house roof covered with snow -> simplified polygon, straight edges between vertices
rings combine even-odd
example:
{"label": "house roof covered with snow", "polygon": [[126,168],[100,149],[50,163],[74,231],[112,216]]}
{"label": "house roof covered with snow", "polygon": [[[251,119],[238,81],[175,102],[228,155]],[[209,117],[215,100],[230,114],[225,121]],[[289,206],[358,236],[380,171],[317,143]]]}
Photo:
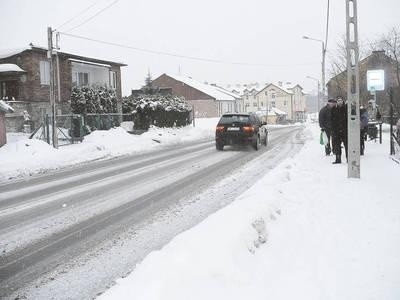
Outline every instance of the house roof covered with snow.
{"label": "house roof covered with snow", "polygon": [[262,90],[266,86],[269,84],[253,83],[249,83],[251,84],[241,84],[229,85],[225,88],[232,92],[240,95],[244,95],[250,93],[256,93]]}
{"label": "house roof covered with snow", "polygon": [[[278,115],[287,115],[287,113],[275,107],[270,107],[268,110],[268,114],[269,116]],[[266,111],[266,108],[264,108],[258,111],[257,110],[257,114],[261,115],[265,115]]]}
{"label": "house roof covered with snow", "polygon": [[277,83],[271,83],[267,85],[260,90],[257,94],[261,92],[266,88],[270,87],[271,85],[274,87],[279,89],[288,94],[293,95],[294,93],[293,89],[297,86],[301,89],[303,88],[299,85],[297,84],[285,83],[279,82]]}
{"label": "house roof covered with snow", "polygon": [[[23,52],[28,51],[36,50],[37,51],[47,51],[46,47],[35,46],[31,44],[30,46],[11,49],[0,49],[0,59],[2,59],[17,55]],[[68,53],[58,51],[59,55],[63,55],[73,59],[82,60],[87,60],[89,59],[98,63],[107,64],[112,64],[122,66],[127,66],[126,64],[119,62],[95,58],[91,56],[85,56],[77,54]]]}
{"label": "house roof covered with snow", "polygon": [[272,110],[275,114],[280,115],[287,115],[287,114],[286,112],[279,109],[275,107],[273,107],[269,109]]}
{"label": "house roof covered with snow", "polygon": [[13,72],[19,72],[17,73],[26,72],[18,66],[14,64],[0,64],[0,73]]}
{"label": "house roof covered with snow", "polygon": [[0,100],[0,112],[5,112],[5,113],[9,112],[10,113],[14,112],[14,109],[4,101],[2,100]]}
{"label": "house roof covered with snow", "polygon": [[227,90],[223,88],[218,86],[214,86],[215,88],[221,92],[222,92],[231,96],[235,98],[236,99],[241,99],[240,95],[237,94],[233,92]]}
{"label": "house roof covered with snow", "polygon": [[168,76],[178,81],[185,83],[185,84],[194,88],[214,98],[218,101],[234,101],[239,98],[238,97],[232,93],[220,87],[199,82],[189,77],[179,75],[165,74]]}
{"label": "house roof covered with snow", "polygon": [[0,49],[0,59],[7,58],[16,55],[25,51],[31,49],[31,47],[22,47],[22,48],[4,49]]}

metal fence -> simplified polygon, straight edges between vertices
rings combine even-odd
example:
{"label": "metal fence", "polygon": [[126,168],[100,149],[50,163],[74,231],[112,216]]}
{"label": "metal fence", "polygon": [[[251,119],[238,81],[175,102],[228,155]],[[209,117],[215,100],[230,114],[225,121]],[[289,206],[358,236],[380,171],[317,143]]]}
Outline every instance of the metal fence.
{"label": "metal fence", "polygon": [[[56,115],[57,140],[58,146],[62,146],[81,142],[83,140],[84,136],[95,130],[108,130],[114,127],[120,126],[121,122],[132,121],[134,117],[130,114],[123,114],[111,113],[109,114],[89,114],[85,115],[77,114],[64,114]],[[52,116],[47,114],[42,117],[42,121],[39,127],[31,134],[30,138],[41,139],[52,145],[52,137],[53,133],[52,128]]]}

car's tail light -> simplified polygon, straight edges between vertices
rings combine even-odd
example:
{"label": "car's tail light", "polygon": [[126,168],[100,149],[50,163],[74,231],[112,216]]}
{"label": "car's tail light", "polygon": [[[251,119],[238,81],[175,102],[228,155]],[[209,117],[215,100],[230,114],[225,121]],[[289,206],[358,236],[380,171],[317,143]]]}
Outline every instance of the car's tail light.
{"label": "car's tail light", "polygon": [[225,127],[223,126],[217,126],[216,129],[217,132],[223,132]]}
{"label": "car's tail light", "polygon": [[242,130],[246,133],[253,133],[254,131],[254,127],[250,126],[246,126],[242,127]]}

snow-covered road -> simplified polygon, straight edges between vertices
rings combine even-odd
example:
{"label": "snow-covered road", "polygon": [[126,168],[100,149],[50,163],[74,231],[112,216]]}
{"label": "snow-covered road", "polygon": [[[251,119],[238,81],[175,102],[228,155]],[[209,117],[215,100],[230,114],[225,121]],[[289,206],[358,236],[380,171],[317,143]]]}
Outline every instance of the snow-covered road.
{"label": "snow-covered road", "polygon": [[[0,199],[0,274],[2,297],[22,289],[29,290],[28,294],[38,293],[37,298],[47,298],[50,289],[55,299],[65,298],[64,287],[69,289],[68,298],[92,297],[102,290],[116,278],[126,273],[150,251],[162,246],[175,235],[204,219],[207,215],[230,202],[286,157],[295,154],[304,141],[300,127],[275,128],[271,133],[268,148],[257,152],[249,148],[239,150],[229,147],[223,152],[216,151],[212,141],[190,143],[184,146],[166,148],[162,151],[104,161],[35,178],[28,181],[2,185]],[[99,270],[98,276],[82,281],[74,274],[89,267]],[[125,262],[122,266],[111,259],[113,251],[130,252],[133,248],[136,254],[124,257]],[[72,297],[69,284],[73,284],[76,295]],[[48,288],[54,284],[59,285],[56,290]],[[157,232],[152,226],[158,227]],[[160,233],[160,223],[163,228]]]}

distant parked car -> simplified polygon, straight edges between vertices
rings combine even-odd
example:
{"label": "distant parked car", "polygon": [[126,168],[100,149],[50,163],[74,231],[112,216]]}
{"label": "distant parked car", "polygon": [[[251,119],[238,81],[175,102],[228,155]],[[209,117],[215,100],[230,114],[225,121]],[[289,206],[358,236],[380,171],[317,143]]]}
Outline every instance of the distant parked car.
{"label": "distant parked car", "polygon": [[257,115],[250,113],[231,113],[222,115],[216,127],[216,150],[223,150],[225,145],[252,145],[256,151],[261,147],[261,143],[267,146],[268,140],[268,133],[265,122],[261,122]]}

